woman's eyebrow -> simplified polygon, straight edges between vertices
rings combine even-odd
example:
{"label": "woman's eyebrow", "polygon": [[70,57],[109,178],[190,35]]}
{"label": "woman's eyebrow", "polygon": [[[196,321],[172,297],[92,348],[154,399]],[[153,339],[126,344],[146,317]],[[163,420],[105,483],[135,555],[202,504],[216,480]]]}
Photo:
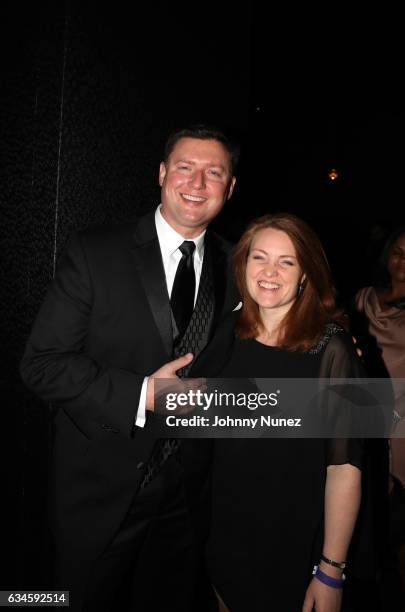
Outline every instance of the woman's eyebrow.
{"label": "woman's eyebrow", "polygon": [[[296,259],[298,258],[295,255],[291,254],[283,254],[278,256],[279,257],[288,257]],[[250,250],[253,251],[259,251],[265,254],[268,254],[268,252],[262,249],[255,247],[254,247]]]}

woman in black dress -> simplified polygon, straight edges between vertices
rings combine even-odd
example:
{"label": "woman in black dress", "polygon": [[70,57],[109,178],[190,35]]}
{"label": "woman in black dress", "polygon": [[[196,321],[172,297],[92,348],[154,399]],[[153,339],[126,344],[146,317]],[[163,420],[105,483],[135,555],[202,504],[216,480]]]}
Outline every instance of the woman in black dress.
{"label": "woman in black dress", "polygon": [[[342,574],[360,503],[362,446],[357,440],[287,439],[216,439],[213,475],[213,524],[209,555],[212,580],[218,594],[230,612],[338,612],[341,608],[343,579]],[[226,378],[317,378],[356,377],[360,375],[359,362],[351,339],[336,322],[338,318],[328,264],[317,236],[304,222],[291,214],[267,215],[253,222],[240,240],[235,252],[235,274],[243,305],[236,323],[235,338],[225,366],[219,367],[214,374]],[[312,572],[315,564],[320,566],[314,578]]]}

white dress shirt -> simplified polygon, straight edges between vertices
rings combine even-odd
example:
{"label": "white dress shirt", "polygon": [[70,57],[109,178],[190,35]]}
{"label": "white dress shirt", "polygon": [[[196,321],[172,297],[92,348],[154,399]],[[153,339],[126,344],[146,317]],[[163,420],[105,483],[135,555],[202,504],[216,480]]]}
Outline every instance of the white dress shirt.
{"label": "white dress shirt", "polygon": [[[163,263],[168,294],[170,299],[178,265],[182,255],[179,249],[184,240],[190,240],[177,233],[161,215],[161,205],[156,209],[155,216],[155,222]],[[204,252],[204,240],[205,230],[200,235],[192,239],[196,246],[193,255],[193,259],[196,283],[194,301],[194,306],[197,298],[201,274]],[[149,377],[145,377],[142,387],[135,424],[140,427],[145,426],[146,416],[146,397],[147,385]]]}

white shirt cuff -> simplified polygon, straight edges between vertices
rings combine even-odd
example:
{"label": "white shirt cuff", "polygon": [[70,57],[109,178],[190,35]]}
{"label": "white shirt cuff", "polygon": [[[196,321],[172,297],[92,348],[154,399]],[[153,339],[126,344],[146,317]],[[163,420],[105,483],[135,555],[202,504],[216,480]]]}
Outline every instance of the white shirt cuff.
{"label": "white shirt cuff", "polygon": [[140,397],[139,401],[137,414],[135,422],[135,425],[139,427],[144,427],[146,420],[146,400],[147,386],[149,377],[145,377],[142,385]]}

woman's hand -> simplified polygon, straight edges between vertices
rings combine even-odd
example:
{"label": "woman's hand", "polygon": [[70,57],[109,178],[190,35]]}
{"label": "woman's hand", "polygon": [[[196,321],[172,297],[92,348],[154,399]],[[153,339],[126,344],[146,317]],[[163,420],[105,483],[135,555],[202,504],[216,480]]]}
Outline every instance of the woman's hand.
{"label": "woman's hand", "polygon": [[310,583],[307,590],[302,610],[302,612],[340,612],[342,600],[342,589],[338,589],[325,585],[317,579],[313,578]]}

